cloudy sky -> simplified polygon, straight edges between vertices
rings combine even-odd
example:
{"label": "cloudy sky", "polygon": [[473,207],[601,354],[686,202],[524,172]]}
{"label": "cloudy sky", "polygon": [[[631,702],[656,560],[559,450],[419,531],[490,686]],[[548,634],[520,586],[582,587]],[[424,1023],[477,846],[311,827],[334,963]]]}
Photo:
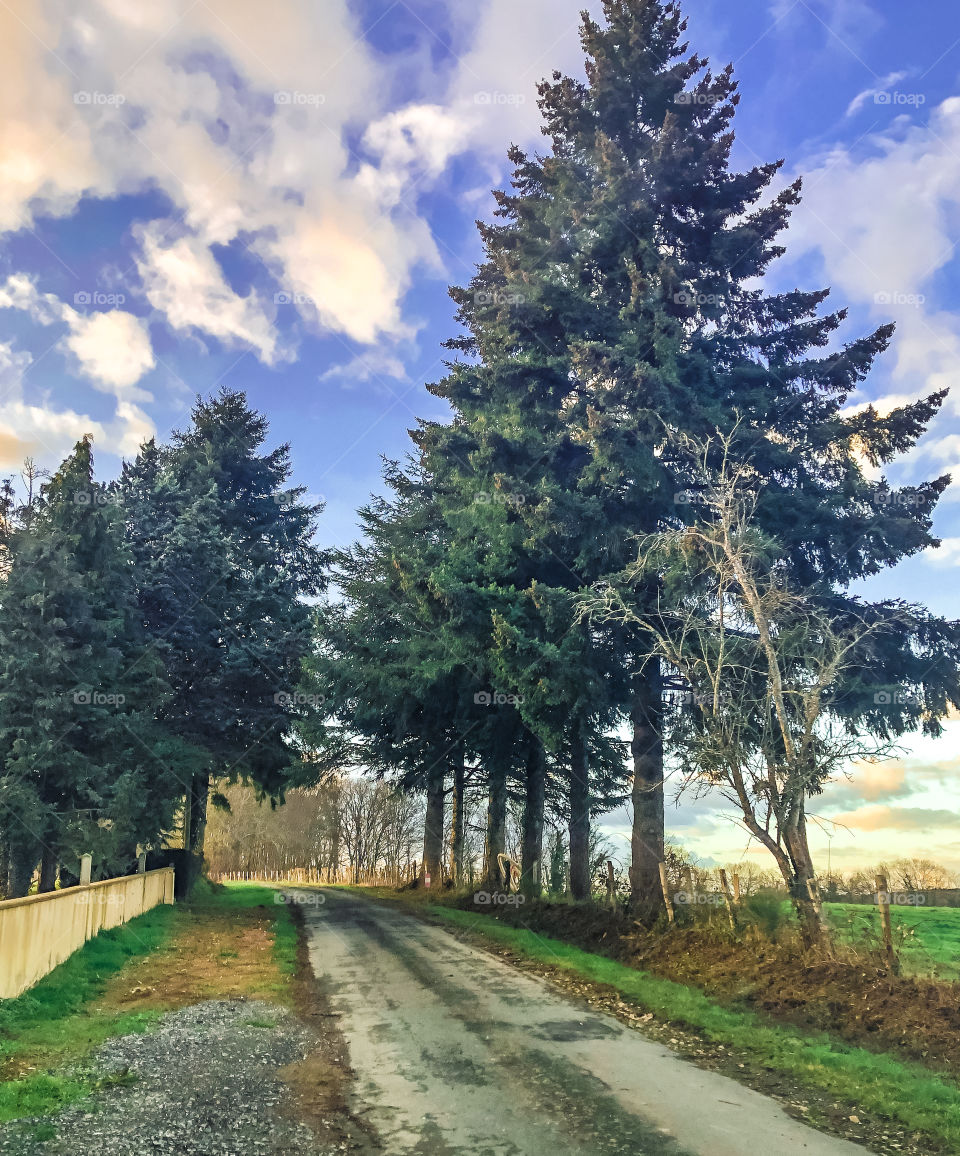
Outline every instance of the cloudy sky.
{"label": "cloudy sky", "polygon": [[[473,220],[491,213],[490,187],[504,180],[507,144],[536,147],[540,139],[534,85],[554,68],[580,72],[577,26],[582,0],[114,0],[6,0],[0,7],[0,264],[0,470],[14,470],[26,455],[54,466],[82,433],[93,432],[101,476],[112,476],[145,436],[183,426],[193,396],[229,383],[270,415],[275,438],[291,442],[299,482],[327,501],[324,540],[344,544],[355,536],[354,509],[377,484],[380,455],[402,456],[414,416],[443,416],[423,385],[442,375],[440,342],[454,331],[446,284],[466,280],[479,253]],[[960,29],[955,0],[911,5],[882,0],[686,0],[692,43],[718,66],[732,60],[743,89],[735,157],[742,166],[785,156],[788,176],[804,173],[807,195],[771,281],[778,287],[830,285],[851,314],[846,336],[892,318],[899,325],[894,347],[856,402],[892,404],[954,383],[960,348]],[[816,807],[828,824],[834,865],[920,851],[960,867],[957,723],[944,739],[912,743],[899,762],[855,770]],[[903,565],[872,588],[925,600],[938,611],[960,615],[960,388],[926,438],[890,476],[899,483],[958,469],[937,521],[943,548]],[[747,845],[744,836],[707,801],[669,814],[676,834],[705,857],[727,860]]]}

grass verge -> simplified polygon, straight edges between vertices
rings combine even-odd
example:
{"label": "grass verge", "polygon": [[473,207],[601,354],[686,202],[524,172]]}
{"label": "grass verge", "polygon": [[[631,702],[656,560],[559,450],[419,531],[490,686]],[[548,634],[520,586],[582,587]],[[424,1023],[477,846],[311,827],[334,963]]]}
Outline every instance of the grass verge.
{"label": "grass verge", "polygon": [[84,1060],[108,1038],[149,1030],[166,1011],[203,999],[253,994],[287,1003],[286,990],[296,968],[297,931],[286,907],[274,903],[274,890],[249,884],[215,888],[201,880],[189,903],[158,907],[120,927],[99,934],[27,992],[12,1000],[0,1001],[0,1122],[54,1112],[104,1086],[103,1081],[84,1069]]}
{"label": "grass verge", "polygon": [[440,921],[476,933],[540,963],[613,988],[624,998],[662,1019],[691,1028],[712,1043],[733,1048],[759,1066],[778,1071],[819,1092],[826,1093],[936,1139],[952,1152],[960,1151],[960,1087],[918,1065],[842,1043],[825,1035],[813,1035],[767,1022],[751,1012],[722,1005],[694,988],[632,968],[531,931],[506,925],[488,917],[450,907],[424,903],[422,909]]}

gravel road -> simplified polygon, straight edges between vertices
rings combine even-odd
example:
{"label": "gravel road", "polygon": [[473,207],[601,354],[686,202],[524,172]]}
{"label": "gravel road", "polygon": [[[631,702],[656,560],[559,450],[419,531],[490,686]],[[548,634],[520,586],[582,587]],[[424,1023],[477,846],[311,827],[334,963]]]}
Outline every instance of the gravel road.
{"label": "gravel road", "polygon": [[485,1156],[742,1156],[757,1153],[789,1153],[793,1156],[867,1156],[865,1148],[818,1132],[788,1117],[776,1102],[720,1074],[698,1068],[611,1017],[582,1009],[545,984],[413,917],[341,891],[328,890],[324,904],[303,907],[312,964],[340,1021],[356,1076],[353,1110],[377,1132],[386,1153]]}
{"label": "gravel road", "polygon": [[329,1153],[330,1147],[319,1148],[310,1129],[278,1110],[287,1093],[279,1074],[283,1067],[305,1058],[315,1045],[315,1037],[287,1010],[262,1001],[207,1001],[164,1016],[155,1032],[119,1037],[108,1042],[97,1052],[93,1065],[99,1075],[116,1077],[128,1073],[134,1082],[95,1094],[53,1116],[31,1121],[19,1121],[0,1127],[0,1153],[4,1156],[284,1156]]}

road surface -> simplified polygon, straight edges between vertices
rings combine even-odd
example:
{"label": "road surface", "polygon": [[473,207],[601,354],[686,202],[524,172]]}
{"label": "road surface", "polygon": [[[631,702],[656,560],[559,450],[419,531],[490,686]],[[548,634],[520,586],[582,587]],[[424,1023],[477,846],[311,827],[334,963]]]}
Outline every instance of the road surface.
{"label": "road surface", "polygon": [[524,973],[418,919],[343,891],[325,890],[325,903],[303,904],[312,968],[324,982],[347,1043],[356,1077],[353,1110],[375,1130],[387,1154],[498,1156],[737,1156],[772,1153],[801,1156],[865,1156],[867,1149],[820,1133],[791,1119],[774,1101],[721,1075],[699,1068],[615,1019],[571,1003],[540,979]]}

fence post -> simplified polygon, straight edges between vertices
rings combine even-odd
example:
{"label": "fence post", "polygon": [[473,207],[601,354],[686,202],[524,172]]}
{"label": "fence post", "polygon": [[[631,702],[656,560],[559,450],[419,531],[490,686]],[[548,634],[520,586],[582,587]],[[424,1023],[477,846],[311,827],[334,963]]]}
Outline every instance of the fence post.
{"label": "fence post", "polygon": [[736,931],[736,921],[733,898],[731,892],[728,882],[727,874],[725,868],[719,868],[719,874],[720,880],[728,912],[731,928]]}
{"label": "fence post", "polygon": [[137,874],[144,874],[146,870],[146,861],[147,857],[145,852],[143,852],[138,856],[137,867]]}
{"label": "fence post", "polygon": [[684,867],[684,876],[688,898],[688,903],[692,905],[694,912],[697,908],[697,893],[691,866]]}
{"label": "fence post", "polygon": [[92,871],[92,853],[86,853],[81,856],[80,878],[78,883],[82,886],[86,886],[91,883]]}
{"label": "fence post", "polygon": [[889,967],[894,975],[899,974],[899,962],[893,950],[892,933],[887,876],[878,873],[875,878],[877,889],[877,898],[883,934],[885,952]]}
{"label": "fence post", "polygon": [[672,924],[674,921],[675,914],[669,888],[665,862],[659,862],[659,871],[661,886],[668,917],[668,922]]}
{"label": "fence post", "polygon": [[734,900],[738,908],[741,904],[741,895],[740,878],[738,873],[732,873],[732,883]]}
{"label": "fence post", "polygon": [[606,864],[607,876],[606,880],[607,896],[607,900],[611,907],[615,906],[615,883],[614,866],[611,860],[607,860]]}

